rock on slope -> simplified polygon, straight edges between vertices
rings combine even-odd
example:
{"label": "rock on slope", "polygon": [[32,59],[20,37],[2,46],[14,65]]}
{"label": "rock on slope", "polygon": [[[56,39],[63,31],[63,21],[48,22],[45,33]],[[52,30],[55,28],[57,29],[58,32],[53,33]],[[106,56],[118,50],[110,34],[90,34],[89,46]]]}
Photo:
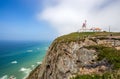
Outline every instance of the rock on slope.
{"label": "rock on slope", "polygon": [[106,71],[108,71],[110,70],[112,66],[110,65],[106,59],[103,59],[98,61],[98,54],[100,53],[93,49],[89,49],[86,47],[93,45],[91,46],[100,45],[106,45],[111,47],[112,46],[119,47],[120,45],[120,40],[112,39],[109,40],[108,38],[104,39],[101,40],[101,39],[94,37],[89,38],[87,37],[82,40],[70,41],[64,42],[64,40],[60,41],[59,42],[57,38],[53,43],[52,43],[47,52],[47,54],[44,59],[41,65],[39,66],[34,70],[31,73],[27,79],[68,79],[72,77],[77,74],[81,74],[79,75],[86,74],[91,74],[95,73],[97,74],[101,74]]}

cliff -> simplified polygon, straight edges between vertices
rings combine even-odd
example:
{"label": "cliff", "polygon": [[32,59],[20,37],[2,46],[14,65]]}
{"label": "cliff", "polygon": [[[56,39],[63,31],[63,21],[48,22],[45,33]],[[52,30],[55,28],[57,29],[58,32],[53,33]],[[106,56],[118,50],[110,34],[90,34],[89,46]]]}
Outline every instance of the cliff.
{"label": "cliff", "polygon": [[[87,32],[85,33],[73,33],[59,37],[53,41],[53,42],[49,48],[45,57],[41,65],[40,65],[31,72],[27,79],[71,79],[81,79],[82,77],[82,75],[89,75],[93,74],[102,75],[107,72],[108,72],[112,73],[113,71],[117,72],[118,69],[119,71],[120,65],[120,33],[112,33],[111,37],[110,35],[109,37],[109,33],[105,32],[93,33],[95,32]],[[119,74],[120,74],[120,73],[116,73]],[[77,76],[78,78],[75,77]],[[117,77],[115,78],[117,79]]]}

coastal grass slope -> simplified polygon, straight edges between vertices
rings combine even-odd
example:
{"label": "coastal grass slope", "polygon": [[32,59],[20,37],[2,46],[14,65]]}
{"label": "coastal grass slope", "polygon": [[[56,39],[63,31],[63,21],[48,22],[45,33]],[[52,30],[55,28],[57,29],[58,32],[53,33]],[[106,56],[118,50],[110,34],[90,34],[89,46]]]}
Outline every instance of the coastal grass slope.
{"label": "coastal grass slope", "polygon": [[114,36],[120,36],[120,32],[75,32],[73,33],[72,33],[58,37],[55,41],[60,42],[65,42],[78,41],[84,40],[86,37],[95,37],[106,38],[111,35]]}

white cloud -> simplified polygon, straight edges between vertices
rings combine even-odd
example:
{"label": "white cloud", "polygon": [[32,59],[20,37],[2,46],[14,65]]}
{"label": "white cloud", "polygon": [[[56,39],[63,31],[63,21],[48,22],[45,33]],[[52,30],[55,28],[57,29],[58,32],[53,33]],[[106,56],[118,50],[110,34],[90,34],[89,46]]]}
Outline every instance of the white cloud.
{"label": "white cloud", "polygon": [[120,31],[120,14],[120,1],[118,0],[51,0],[51,3],[48,4],[48,0],[45,0],[45,4],[44,7],[45,7],[41,13],[40,12],[38,17],[40,20],[44,20],[50,23],[52,27],[56,29],[60,35],[72,32],[77,30],[80,29],[82,24],[85,19],[89,22],[87,22],[87,27],[90,27],[95,26],[100,27],[106,30],[108,30],[108,28],[109,24],[112,28],[112,31]]}

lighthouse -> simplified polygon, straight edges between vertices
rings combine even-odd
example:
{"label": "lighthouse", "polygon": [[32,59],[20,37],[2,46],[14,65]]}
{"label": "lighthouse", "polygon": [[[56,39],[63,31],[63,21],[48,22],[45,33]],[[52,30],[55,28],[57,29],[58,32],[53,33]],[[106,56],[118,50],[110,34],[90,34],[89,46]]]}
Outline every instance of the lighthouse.
{"label": "lighthouse", "polygon": [[87,22],[86,19],[82,26],[82,29],[86,29],[86,24]]}
{"label": "lighthouse", "polygon": [[82,26],[82,29],[84,33],[86,30],[86,25],[87,21],[86,19]]}
{"label": "lighthouse", "polygon": [[77,31],[80,32],[101,32],[103,30],[101,28],[97,27],[87,28],[87,20],[85,20],[82,25],[82,28]]}

